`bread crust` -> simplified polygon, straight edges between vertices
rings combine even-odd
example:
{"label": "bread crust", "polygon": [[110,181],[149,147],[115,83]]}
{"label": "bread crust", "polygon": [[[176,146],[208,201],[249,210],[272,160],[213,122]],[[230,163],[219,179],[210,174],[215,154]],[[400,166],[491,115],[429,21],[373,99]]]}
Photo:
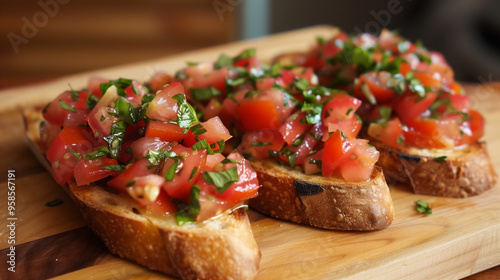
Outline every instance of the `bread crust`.
{"label": "bread crust", "polygon": [[496,182],[497,177],[486,148],[486,143],[482,142],[478,142],[471,145],[451,150],[433,150],[402,147],[399,149],[389,147],[378,141],[371,139],[370,143],[377,148],[380,153],[378,164],[382,167],[389,182],[399,182],[412,186],[414,193],[446,197],[463,198],[481,194],[494,186]]}
{"label": "bread crust", "polygon": [[370,180],[359,182],[347,182],[341,179],[310,175],[306,175],[302,172],[278,164],[272,161],[253,161],[252,165],[257,174],[261,185],[258,197],[250,200],[249,204],[253,209],[276,218],[327,229],[362,231],[376,230],[388,227],[394,219],[394,212],[392,199],[381,168],[376,167]]}
{"label": "bread crust", "polygon": [[[86,222],[103,241],[111,252],[154,270],[185,279],[252,279],[256,277],[259,268],[261,255],[253,235],[248,217],[244,209],[240,208],[225,213],[201,223],[181,226],[177,225],[173,214],[165,215],[152,212],[145,208],[140,207],[135,200],[124,194],[117,194],[98,186],[80,186],[70,183],[63,187],[72,198],[78,206]],[[42,120],[41,115],[41,109],[26,110],[24,114],[27,134],[31,148],[37,157],[47,166],[47,160],[43,157],[44,152],[40,147],[40,135],[38,129]]]}

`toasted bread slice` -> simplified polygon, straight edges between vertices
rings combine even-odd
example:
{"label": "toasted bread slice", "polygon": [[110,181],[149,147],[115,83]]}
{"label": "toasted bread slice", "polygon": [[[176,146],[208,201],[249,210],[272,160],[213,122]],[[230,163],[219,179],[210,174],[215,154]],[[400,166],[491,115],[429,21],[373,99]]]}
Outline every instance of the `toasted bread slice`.
{"label": "toasted bread slice", "polygon": [[[86,222],[103,241],[111,252],[149,268],[186,279],[253,279],[257,274],[260,262],[260,252],[253,236],[248,218],[244,209],[240,208],[228,211],[218,216],[201,223],[191,224],[181,226],[177,225],[174,215],[161,215],[140,207],[136,201],[127,195],[114,193],[98,186],[77,186],[73,183],[63,186],[79,207]],[[39,126],[42,119],[40,109],[33,109],[24,112],[28,138],[35,155],[47,166],[40,144]]]}
{"label": "toasted bread slice", "polygon": [[380,153],[378,164],[383,168],[386,178],[390,182],[399,182],[412,186],[414,193],[438,196],[459,198],[468,197],[480,194],[491,188],[495,184],[497,177],[486,149],[486,143],[480,142],[459,149],[447,150],[436,150],[402,147],[398,149],[389,147],[378,141],[371,139],[370,143],[375,146]]}
{"label": "toasted bread slice", "polygon": [[302,172],[278,164],[272,161],[255,161],[251,164],[257,173],[260,184],[259,196],[250,200],[249,205],[258,211],[276,218],[327,229],[365,231],[381,229],[388,227],[394,219],[394,212],[392,199],[381,168],[376,167],[370,179],[362,182],[348,182],[342,179],[324,177],[312,175],[306,175]]}

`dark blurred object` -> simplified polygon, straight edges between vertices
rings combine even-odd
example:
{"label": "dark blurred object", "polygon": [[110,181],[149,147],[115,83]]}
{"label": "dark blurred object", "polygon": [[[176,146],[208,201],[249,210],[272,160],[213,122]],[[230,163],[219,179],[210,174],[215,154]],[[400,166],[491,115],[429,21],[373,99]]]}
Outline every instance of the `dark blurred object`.
{"label": "dark blurred object", "polygon": [[222,18],[211,1],[197,0],[166,0],[162,1],[150,0],[139,1],[135,0],[110,1],[42,0],[32,1],[23,0],[19,1],[1,1],[0,6],[0,58],[2,66],[0,70],[0,86],[11,86],[33,81],[39,81],[73,73],[156,58],[172,54],[220,44],[235,40],[237,33],[237,26],[234,22],[237,17],[237,9],[225,10]]}
{"label": "dark blurred object", "polygon": [[274,33],[306,26],[320,24],[328,24],[337,26],[349,33],[363,32],[378,33],[383,28],[398,30],[401,35],[413,41],[421,40],[427,48],[442,52],[455,71],[457,80],[479,83],[489,82],[495,80],[500,80],[500,0],[422,0],[416,1],[404,0],[370,1],[366,0],[356,1],[320,1],[276,0],[271,2],[270,23],[270,32]]}

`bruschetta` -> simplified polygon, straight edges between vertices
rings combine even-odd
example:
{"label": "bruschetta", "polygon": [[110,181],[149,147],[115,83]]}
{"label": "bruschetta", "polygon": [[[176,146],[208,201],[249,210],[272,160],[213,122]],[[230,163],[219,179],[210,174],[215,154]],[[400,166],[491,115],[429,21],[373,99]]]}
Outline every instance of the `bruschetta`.
{"label": "bruschetta", "polygon": [[338,30],[330,39],[318,38],[316,45],[310,51],[285,54],[274,59],[284,64],[298,64],[304,67],[311,67],[318,76],[320,85],[344,89],[363,102],[358,112],[364,123],[362,137],[370,140],[380,153],[379,163],[382,167],[388,181],[396,181],[411,185],[415,193],[449,197],[466,197],[481,194],[496,184],[496,175],[486,149],[486,144],[480,140],[484,133],[484,120],[481,114],[470,106],[470,98],[455,79],[453,71],[441,54],[427,50],[421,43],[413,43],[391,31],[383,30],[378,37],[368,34],[361,34],[350,36]]}
{"label": "bruschetta", "polygon": [[79,90],[67,89],[45,107],[27,110],[24,115],[28,135],[34,151],[50,169],[56,182],[63,186],[79,207],[86,222],[104,242],[111,252],[149,268],[186,279],[253,279],[257,274],[260,261],[260,252],[254,239],[246,212],[245,201],[257,195],[259,185],[256,174],[248,161],[236,152],[222,156],[225,143],[231,136],[218,117],[200,123],[193,108],[186,100],[183,85],[173,82],[154,92],[146,85],[134,80],[120,78],[116,80],[91,80],[87,89]]}

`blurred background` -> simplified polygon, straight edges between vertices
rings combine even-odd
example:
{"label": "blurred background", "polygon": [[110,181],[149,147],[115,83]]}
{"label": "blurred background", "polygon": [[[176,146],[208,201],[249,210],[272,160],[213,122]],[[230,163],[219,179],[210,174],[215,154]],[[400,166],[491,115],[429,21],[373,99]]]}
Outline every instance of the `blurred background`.
{"label": "blurred background", "polygon": [[0,2],[0,33],[1,37],[0,54],[0,88],[48,80],[59,76],[111,66],[151,59],[238,40],[253,38],[314,25],[325,24],[337,26],[349,33],[360,32],[378,33],[383,28],[398,30],[400,34],[414,41],[420,39],[428,48],[442,52],[455,70],[457,79],[465,82],[482,83],[500,79],[500,0],[408,0],[358,1],[238,0],[111,0],[107,1],[87,0],[44,0],[32,1],[21,0]]}

